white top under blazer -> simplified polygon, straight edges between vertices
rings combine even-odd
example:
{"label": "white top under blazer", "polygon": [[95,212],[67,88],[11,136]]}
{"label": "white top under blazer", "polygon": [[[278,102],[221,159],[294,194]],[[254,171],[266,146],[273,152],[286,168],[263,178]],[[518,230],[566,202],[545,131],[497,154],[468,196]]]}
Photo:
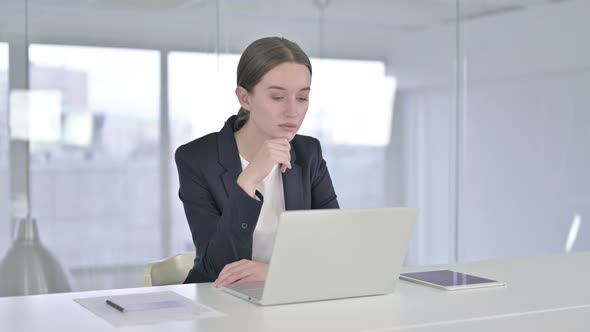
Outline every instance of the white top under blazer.
{"label": "white top under blazer", "polygon": [[[253,235],[252,260],[258,262],[269,263],[274,245],[276,231],[280,215],[285,209],[285,203],[282,178],[279,166],[277,163],[272,169],[265,179],[255,188],[262,194],[264,198],[259,217]],[[243,170],[250,164],[241,155],[240,158]]]}

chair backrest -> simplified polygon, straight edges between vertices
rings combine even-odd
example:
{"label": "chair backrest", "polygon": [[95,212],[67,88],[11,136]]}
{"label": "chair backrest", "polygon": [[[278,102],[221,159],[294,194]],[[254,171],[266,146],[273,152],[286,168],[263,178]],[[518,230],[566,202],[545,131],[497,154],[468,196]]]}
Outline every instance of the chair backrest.
{"label": "chair backrest", "polygon": [[177,284],[183,283],[193,265],[196,254],[195,252],[190,252],[186,253],[181,253],[171,257],[158,261],[147,264],[144,270],[144,286],[157,286]]}

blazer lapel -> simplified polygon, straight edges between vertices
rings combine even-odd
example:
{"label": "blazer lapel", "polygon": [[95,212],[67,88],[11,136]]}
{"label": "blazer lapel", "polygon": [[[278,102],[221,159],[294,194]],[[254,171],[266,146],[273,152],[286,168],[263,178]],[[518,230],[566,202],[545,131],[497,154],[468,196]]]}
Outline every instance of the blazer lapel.
{"label": "blazer lapel", "polygon": [[296,155],[292,146],[291,147],[291,164],[292,168],[286,170],[286,172],[282,174],[284,194],[285,200],[285,206],[286,210],[301,210],[305,208],[304,203],[303,191],[302,182],[302,171],[301,166],[296,163]]}
{"label": "blazer lapel", "polygon": [[239,154],[232,127],[236,117],[235,115],[227,120],[218,137],[218,148],[219,162],[226,170],[222,175],[223,183],[225,187],[226,193],[229,197],[229,194],[235,186],[238,177],[242,170]]}

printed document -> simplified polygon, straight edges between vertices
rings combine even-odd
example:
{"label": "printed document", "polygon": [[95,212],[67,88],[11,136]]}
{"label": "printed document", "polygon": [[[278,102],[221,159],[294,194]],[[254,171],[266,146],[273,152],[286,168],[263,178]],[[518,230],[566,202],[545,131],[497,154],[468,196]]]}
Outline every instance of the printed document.
{"label": "printed document", "polygon": [[[162,292],[139,293],[123,295],[104,296],[98,297],[73,299],[79,304],[96,315],[102,318],[114,326],[127,326],[149,324],[153,324],[170,321],[203,319],[224,316],[224,314],[207,306],[195,302],[172,291],[160,291]],[[109,300],[110,304],[106,302]]]}

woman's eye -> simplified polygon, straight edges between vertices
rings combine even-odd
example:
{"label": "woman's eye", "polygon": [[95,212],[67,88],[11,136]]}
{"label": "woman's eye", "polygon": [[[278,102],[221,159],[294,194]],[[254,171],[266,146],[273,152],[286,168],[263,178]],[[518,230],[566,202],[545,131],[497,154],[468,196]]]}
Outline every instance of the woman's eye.
{"label": "woman's eye", "polygon": [[301,97],[296,98],[300,101],[308,101],[308,98],[302,97]]}
{"label": "woman's eye", "polygon": [[281,96],[280,96],[272,96],[271,98],[274,100],[281,100],[285,98]]}

